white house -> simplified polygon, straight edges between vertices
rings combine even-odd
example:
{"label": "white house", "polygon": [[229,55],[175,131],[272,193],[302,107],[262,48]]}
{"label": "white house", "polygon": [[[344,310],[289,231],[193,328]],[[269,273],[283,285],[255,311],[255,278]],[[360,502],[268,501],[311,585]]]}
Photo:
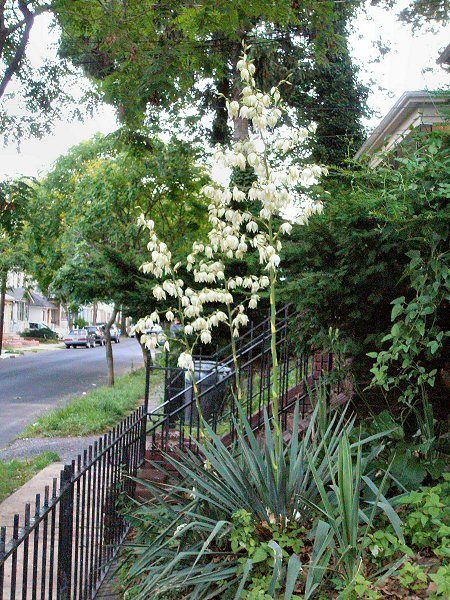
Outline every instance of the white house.
{"label": "white house", "polygon": [[7,294],[9,298],[12,298],[12,302],[7,303],[5,307],[5,313],[7,317],[5,321],[5,334],[18,334],[29,328],[29,309],[31,298],[30,292],[25,288],[19,287],[17,288],[11,288],[7,289]]}
{"label": "white house", "polygon": [[397,147],[415,131],[431,131],[450,127],[445,122],[448,117],[450,109],[450,96],[443,94],[433,93],[426,91],[407,91],[399,99],[364,143],[355,155],[356,161],[367,155],[369,159],[369,165],[374,168],[382,161],[384,153],[392,150]]}
{"label": "white house", "polygon": [[53,312],[59,312],[58,307],[42,294],[31,289],[29,293],[31,298],[29,306],[29,323],[41,323],[51,328],[54,321]]}

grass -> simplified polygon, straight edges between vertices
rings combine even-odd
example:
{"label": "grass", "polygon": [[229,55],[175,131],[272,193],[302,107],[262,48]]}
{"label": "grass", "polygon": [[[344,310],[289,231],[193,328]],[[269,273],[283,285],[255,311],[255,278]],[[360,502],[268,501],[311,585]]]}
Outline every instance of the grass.
{"label": "grass", "polygon": [[[20,437],[59,437],[74,436],[99,435],[107,432],[123,418],[137,407],[144,396],[145,386],[145,378],[144,369],[140,369],[116,378],[116,382],[113,388],[103,386],[82,396],[75,397],[68,405],[59,407],[44,414],[34,424],[27,427]],[[156,376],[152,380],[152,390],[155,383]],[[158,393],[159,387],[154,391]]]}
{"label": "grass", "polygon": [[16,459],[7,462],[0,460],[0,502],[1,502],[19,488],[36,474],[51,463],[59,461],[59,456],[54,452],[45,452],[32,458],[22,460]]}

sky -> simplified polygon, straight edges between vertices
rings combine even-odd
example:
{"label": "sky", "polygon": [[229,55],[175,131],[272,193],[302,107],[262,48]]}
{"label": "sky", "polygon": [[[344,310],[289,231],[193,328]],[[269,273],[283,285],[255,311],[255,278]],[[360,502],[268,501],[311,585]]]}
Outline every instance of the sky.
{"label": "sky", "polygon": [[[410,90],[433,89],[449,85],[449,75],[435,63],[439,53],[450,41],[449,28],[439,27],[432,31],[421,31],[413,35],[411,28],[398,22],[394,12],[372,7],[369,12],[356,18],[350,40],[351,52],[360,69],[360,75],[363,82],[374,81],[369,98],[369,106],[374,112],[373,116],[364,123],[370,130],[374,128],[404,91]],[[14,143],[0,149],[0,178],[26,175],[39,177],[49,170],[53,162],[72,146],[93,136],[96,132],[109,133],[117,127],[114,109],[105,105],[98,109],[95,115],[82,123],[65,121],[57,124],[51,133],[40,139],[23,140],[19,151]],[[45,54],[52,51],[55,33],[50,31],[48,16],[40,16],[35,23],[30,40],[29,57],[37,65]],[[378,40],[390,44],[391,50],[378,62],[372,62],[377,53],[373,45]],[[407,5],[407,0],[402,0],[398,6]]]}

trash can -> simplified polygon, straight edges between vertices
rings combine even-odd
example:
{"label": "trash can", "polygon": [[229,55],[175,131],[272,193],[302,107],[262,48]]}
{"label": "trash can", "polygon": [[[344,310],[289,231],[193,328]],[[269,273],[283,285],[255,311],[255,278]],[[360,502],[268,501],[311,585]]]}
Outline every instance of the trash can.
{"label": "trash can", "polygon": [[[194,360],[195,376],[199,392],[202,414],[206,421],[210,423],[219,415],[223,407],[227,392],[230,385],[232,369],[214,361],[208,360]],[[193,402],[186,407],[185,412],[185,418],[186,422],[198,423],[198,413],[193,390],[192,381],[191,377],[186,372],[185,377],[185,403],[189,403],[193,397]]]}

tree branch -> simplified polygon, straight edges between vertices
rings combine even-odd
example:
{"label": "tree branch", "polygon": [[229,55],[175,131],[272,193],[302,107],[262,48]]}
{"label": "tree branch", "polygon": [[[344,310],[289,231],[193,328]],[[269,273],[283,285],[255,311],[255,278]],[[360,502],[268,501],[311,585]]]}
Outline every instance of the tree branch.
{"label": "tree branch", "polygon": [[[18,0],[18,6],[23,16],[23,20],[11,27],[6,29],[4,27],[4,4],[0,4],[3,27],[0,31],[0,36],[1,43],[0,50],[2,50],[7,37],[19,28],[23,26],[21,37],[11,61],[6,68],[0,83],[0,98],[3,96],[9,83],[14,75],[18,72],[22,63],[35,17],[49,7],[41,7],[34,13],[29,9],[25,0]],[[1,57],[2,52],[0,52]]]}

